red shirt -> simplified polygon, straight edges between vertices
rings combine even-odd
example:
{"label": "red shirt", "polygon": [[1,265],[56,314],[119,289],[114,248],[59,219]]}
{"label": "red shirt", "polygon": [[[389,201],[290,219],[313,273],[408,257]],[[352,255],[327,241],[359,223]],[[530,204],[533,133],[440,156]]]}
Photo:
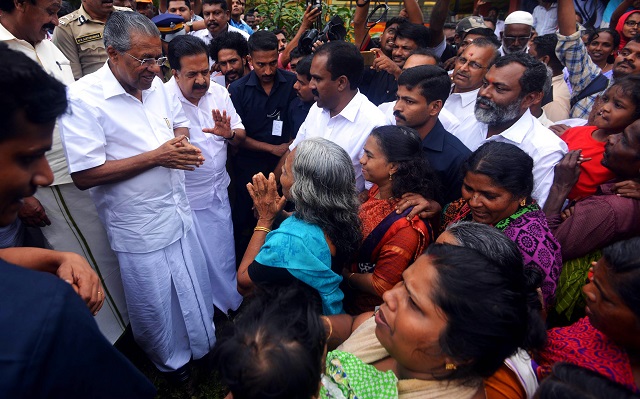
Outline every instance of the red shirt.
{"label": "red shirt", "polygon": [[595,140],[592,136],[593,132],[598,129],[596,126],[582,126],[569,129],[560,137],[567,145],[570,150],[582,150],[581,156],[592,159],[581,164],[581,173],[577,182],[567,197],[572,200],[592,195],[595,193],[598,186],[614,178],[615,174],[611,171],[601,164],[602,159],[606,142],[602,142]]}

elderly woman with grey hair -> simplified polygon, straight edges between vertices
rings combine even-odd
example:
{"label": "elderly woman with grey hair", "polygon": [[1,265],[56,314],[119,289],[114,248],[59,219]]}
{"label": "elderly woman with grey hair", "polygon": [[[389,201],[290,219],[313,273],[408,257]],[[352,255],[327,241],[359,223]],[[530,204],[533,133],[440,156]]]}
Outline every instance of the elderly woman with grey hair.
{"label": "elderly woman with grey hair", "polygon": [[[251,240],[239,267],[237,284],[239,293],[248,295],[255,285],[271,284],[286,285],[299,281],[317,292],[322,302],[322,312],[327,315],[343,313],[342,301],[344,296],[338,285],[343,280],[339,272],[357,250],[362,238],[358,214],[359,206],[355,184],[355,175],[349,155],[338,145],[322,138],[311,138],[302,142],[288,156],[282,169],[281,181],[283,196],[278,195],[275,177],[272,172],[268,178],[258,173],[247,186],[258,215],[258,221]],[[271,231],[276,216],[281,212],[287,198],[294,203],[297,210],[276,229]]]}

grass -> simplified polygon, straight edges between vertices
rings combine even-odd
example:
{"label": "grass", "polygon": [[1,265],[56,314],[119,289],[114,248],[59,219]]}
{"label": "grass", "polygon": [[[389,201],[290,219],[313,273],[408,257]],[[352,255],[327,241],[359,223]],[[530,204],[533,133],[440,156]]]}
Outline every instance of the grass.
{"label": "grass", "polygon": [[[220,381],[213,365],[206,361],[192,363],[192,384],[177,387],[171,384],[156,368],[136,343],[135,343],[129,326],[122,337],[116,342],[115,347],[122,353],[153,383],[157,390],[157,399],[223,399],[227,393],[226,387]],[[229,323],[228,321],[215,319],[216,331],[221,331],[225,323]]]}

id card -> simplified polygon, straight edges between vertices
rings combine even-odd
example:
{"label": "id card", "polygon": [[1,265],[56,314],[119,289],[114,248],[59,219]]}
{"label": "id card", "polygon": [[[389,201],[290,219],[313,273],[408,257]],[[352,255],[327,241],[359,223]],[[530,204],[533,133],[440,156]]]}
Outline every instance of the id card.
{"label": "id card", "polygon": [[275,136],[282,136],[283,125],[283,121],[279,120],[274,120],[273,122],[272,131],[272,135]]}

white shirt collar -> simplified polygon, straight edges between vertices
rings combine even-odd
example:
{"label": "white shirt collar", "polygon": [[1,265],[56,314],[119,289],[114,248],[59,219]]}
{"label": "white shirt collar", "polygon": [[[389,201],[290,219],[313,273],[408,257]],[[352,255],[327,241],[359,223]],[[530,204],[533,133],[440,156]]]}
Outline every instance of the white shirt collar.
{"label": "white shirt collar", "polygon": [[460,93],[453,93],[454,88],[452,88],[452,95],[455,94],[459,96],[461,100],[462,106],[467,106],[476,100],[480,88],[468,92]]}
{"label": "white shirt collar", "polygon": [[[101,68],[101,72],[95,72],[98,73],[102,73],[102,85],[104,97],[106,99],[117,96],[122,95],[131,95],[126,92],[121,84],[117,79],[111,70],[108,64],[109,60],[106,60],[105,65]],[[143,102],[147,92],[155,91],[155,86],[153,83],[150,88],[142,91]]]}

